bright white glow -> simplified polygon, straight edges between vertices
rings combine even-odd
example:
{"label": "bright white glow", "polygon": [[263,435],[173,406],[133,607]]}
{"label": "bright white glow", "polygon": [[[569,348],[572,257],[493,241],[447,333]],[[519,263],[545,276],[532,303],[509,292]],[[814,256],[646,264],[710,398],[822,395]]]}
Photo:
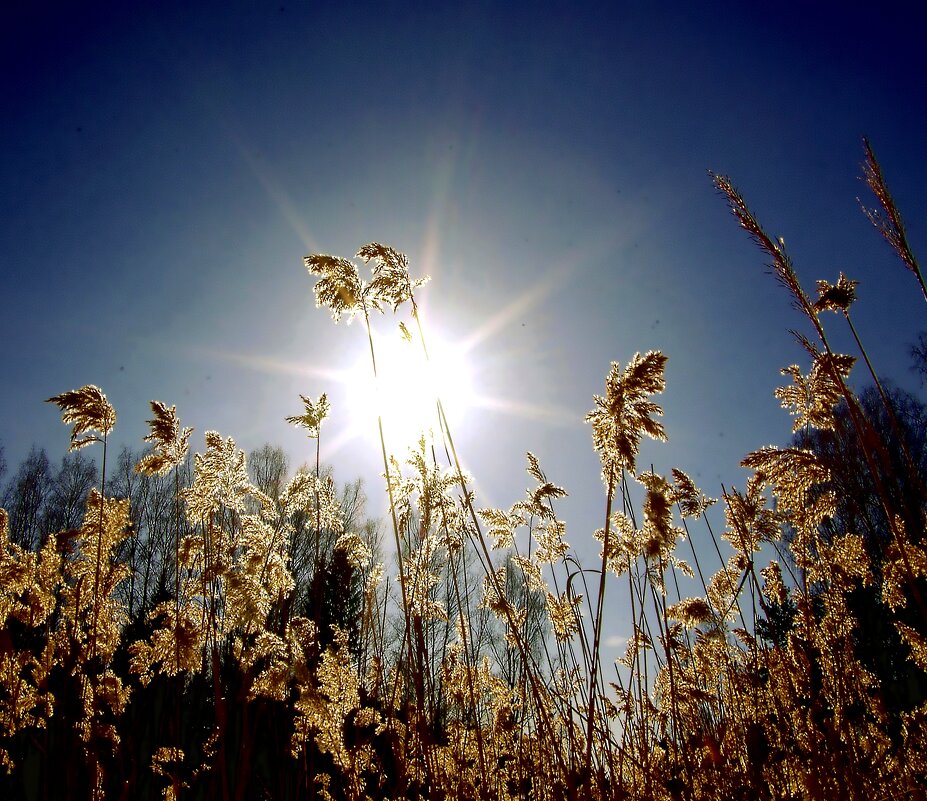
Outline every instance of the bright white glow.
{"label": "bright white glow", "polygon": [[397,330],[394,335],[389,337],[373,334],[378,380],[374,381],[369,349],[364,352],[352,370],[348,380],[349,396],[353,425],[378,436],[376,420],[381,415],[388,450],[401,458],[423,433],[428,436],[430,431],[440,438],[440,429],[436,404],[439,397],[451,429],[460,424],[475,400],[465,351],[446,344],[429,336],[427,361],[419,340],[405,341]]}

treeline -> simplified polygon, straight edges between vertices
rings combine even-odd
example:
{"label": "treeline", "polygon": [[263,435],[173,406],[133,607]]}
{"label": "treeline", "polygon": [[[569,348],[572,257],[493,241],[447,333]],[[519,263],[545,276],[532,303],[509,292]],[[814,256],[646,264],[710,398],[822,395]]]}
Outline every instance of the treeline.
{"label": "treeline", "polygon": [[[77,527],[82,519],[85,501],[91,487],[98,483],[98,468],[93,460],[80,451],[66,454],[58,467],[53,467],[45,450],[34,447],[2,487],[0,504],[9,514],[17,544],[34,551],[45,532]],[[0,482],[5,478],[6,465],[0,444]]]}
{"label": "treeline", "polygon": [[[171,476],[140,473],[135,468],[145,453],[124,446],[109,466],[104,495],[128,500],[132,529],[117,551],[117,559],[129,568],[129,577],[119,587],[120,598],[124,601],[131,621],[144,617],[173,585],[175,524],[178,518],[176,494],[188,489],[193,479],[192,457],[185,459]],[[96,460],[83,449],[67,453],[55,467],[44,448],[34,447],[13,471],[8,470],[0,447],[0,488],[0,506],[8,512],[10,541],[28,551],[38,551],[50,535],[79,529],[84,518],[88,496],[94,487],[100,488],[100,470]],[[318,544],[315,528],[309,525],[305,515],[294,516],[287,560],[295,582],[292,602],[299,609],[307,606],[314,582],[318,554],[330,554],[337,536],[330,530],[322,530]],[[256,488],[277,502],[292,474],[287,456],[282,448],[268,444],[249,453],[247,460],[248,475]],[[341,487],[338,500],[344,527],[361,533],[374,547],[379,548],[377,522],[366,517],[366,497],[360,478]],[[350,616],[346,614],[340,621],[345,623]]]}

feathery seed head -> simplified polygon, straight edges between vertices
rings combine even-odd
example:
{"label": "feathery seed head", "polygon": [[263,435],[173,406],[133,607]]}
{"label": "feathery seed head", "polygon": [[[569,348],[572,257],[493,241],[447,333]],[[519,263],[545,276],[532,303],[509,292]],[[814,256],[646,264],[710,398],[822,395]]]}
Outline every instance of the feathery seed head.
{"label": "feathery seed head", "polygon": [[773,259],[770,266],[779,282],[791,293],[794,307],[813,318],[814,313],[811,304],[798,279],[790,258],[786,252],[784,240],[780,238],[775,241],[765,232],[743,198],[733,185],[728,177],[709,173],[718,190],[726,197],[730,210],[757,245]]}
{"label": "feathery seed head", "polygon": [[647,491],[643,507],[644,521],[643,534],[643,555],[648,558],[666,559],[670,555],[681,532],[672,526],[672,504],[673,500],[671,488],[665,478],[649,471],[639,476],[638,481],[646,487]]}
{"label": "feathery seed head", "polygon": [[556,638],[561,641],[568,640],[579,628],[578,617],[580,613],[580,605],[583,599],[582,595],[574,596],[568,592],[558,596],[547,592],[546,597],[547,610]]}
{"label": "feathery seed head", "polygon": [[760,572],[764,580],[763,593],[772,601],[777,604],[781,605],[785,604],[788,598],[788,591],[783,581],[780,567],[778,562],[772,561],[767,567],[763,568]]}
{"label": "feathery seed head", "polygon": [[564,522],[556,519],[542,522],[535,530],[534,534],[538,546],[535,557],[538,562],[554,564],[565,556],[569,548],[569,544],[563,540],[566,526]]}
{"label": "feathery seed head", "polygon": [[344,533],[338,539],[335,544],[335,550],[343,551],[349,564],[354,568],[360,570],[365,570],[371,561],[372,553],[369,547],[359,535],[355,533]]}
{"label": "feathery seed head", "polygon": [[309,437],[314,439],[319,438],[322,421],[329,415],[330,406],[326,393],[322,393],[317,402],[306,396],[300,395],[305,407],[305,413],[300,416],[286,416],[286,421],[296,426],[305,428]]}
{"label": "feathery seed head", "polygon": [[375,262],[370,288],[375,297],[391,305],[395,312],[401,304],[413,298],[414,290],[422,286],[430,279],[426,276],[414,282],[410,280],[407,256],[391,247],[373,241],[360,249],[355,256],[367,263],[372,260]]}
{"label": "feathery seed head", "polygon": [[847,313],[849,308],[856,299],[856,287],[860,282],[848,279],[840,271],[837,284],[831,284],[825,280],[817,280],[818,299],[812,308],[819,313],[826,310]]}
{"label": "feathery seed head", "polygon": [[866,157],[863,167],[865,180],[881,206],[881,209],[869,208],[861,204],[864,213],[896,253],[909,271],[920,277],[919,267],[908,243],[905,226],[900,213],[888,188],[879,164],[868,140],[864,139],[864,146]]}
{"label": "feathery seed head", "polygon": [[710,606],[704,598],[686,598],[668,608],[667,615],[670,619],[677,620],[689,627],[710,622],[714,619]]}
{"label": "feathery seed head", "polygon": [[74,424],[69,451],[77,450],[100,440],[98,436],[91,434],[83,436],[89,432],[98,431],[104,438],[113,428],[116,422],[116,413],[103,392],[95,385],[86,385],[78,389],[69,391],[49,398],[46,402],[57,404],[62,411],[62,421],[67,425]]}
{"label": "feathery seed head", "polygon": [[782,369],[781,374],[792,377],[793,385],[777,388],[775,394],[782,406],[796,418],[793,424],[793,433],[807,426],[830,431],[835,425],[834,408],[843,396],[843,382],[848,376],[855,361],[854,357],[842,354],[820,353],[808,342],[814,360],[811,371],[807,376],[802,376],[799,366],[793,365]]}
{"label": "feathery seed head", "polygon": [[649,399],[649,395],[662,392],[665,388],[664,369],[668,357],[656,350],[642,355],[636,353],[623,372],[617,362],[613,362],[606,380],[606,397],[594,396],[596,407],[585,416],[585,421],[592,424],[594,448],[598,451],[603,465],[603,479],[608,482],[609,475],[621,469],[633,470],[642,434],[661,441],[666,441],[666,434],[662,424],[652,418],[653,415],[663,415],[663,409]]}
{"label": "feathery seed head", "polygon": [[488,536],[493,538],[493,549],[506,549],[514,546],[514,530],[523,523],[521,517],[498,509],[485,508],[487,509],[479,509],[477,513],[489,528]]}
{"label": "feathery seed head", "polygon": [[204,436],[207,448],[206,453],[194,455],[195,477],[192,485],[182,493],[186,502],[188,518],[193,525],[209,518],[211,514],[224,506],[237,511],[244,511],[246,497],[254,491],[247,471],[245,453],[237,448],[235,441],[231,438],[224,439],[216,431],[207,431]]}
{"label": "feathery seed head", "polygon": [[320,254],[315,254],[304,257],[304,265],[310,273],[320,277],[315,286],[316,306],[320,308],[324,306],[329,307],[334,322],[338,323],[343,313],[347,314],[349,323],[356,314],[364,309],[367,305],[379,309],[375,299],[368,300],[369,288],[359,277],[356,266],[350,261],[343,258]]}
{"label": "feathery seed head", "polygon": [[154,418],[147,421],[152,431],[144,437],[144,441],[154,443],[155,450],[141,459],[136,466],[136,472],[150,475],[165,474],[181,463],[186,456],[189,445],[189,437],[194,429],[187,427],[181,429],[175,406],[168,407],[160,401],[150,401]]}
{"label": "feathery seed head", "polygon": [[704,514],[708,507],[716,503],[717,499],[703,496],[698,488],[687,474],[674,467],[671,472],[673,477],[673,501],[679,505],[680,512],[683,517],[693,517],[697,518]]}

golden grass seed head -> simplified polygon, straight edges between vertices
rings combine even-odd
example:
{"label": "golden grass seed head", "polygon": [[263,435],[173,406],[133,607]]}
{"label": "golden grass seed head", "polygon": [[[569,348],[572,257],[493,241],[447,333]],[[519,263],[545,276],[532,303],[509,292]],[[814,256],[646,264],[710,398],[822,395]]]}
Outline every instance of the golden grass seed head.
{"label": "golden grass seed head", "polygon": [[189,446],[189,439],[193,429],[188,427],[181,428],[175,406],[168,407],[160,401],[152,400],[150,403],[154,417],[147,421],[152,431],[142,439],[154,444],[154,450],[142,457],[135,467],[137,472],[148,475],[164,475],[179,465],[186,457]]}
{"label": "golden grass seed head", "polygon": [[793,426],[793,433],[806,425],[825,430],[832,430],[835,424],[834,408],[847,393],[846,381],[855,362],[855,358],[848,355],[823,352],[804,335],[793,331],[799,342],[812,357],[812,369],[806,378],[796,364],[781,370],[782,374],[792,376],[793,386],[776,388],[775,395],[789,412],[797,418]]}
{"label": "golden grass seed head", "polygon": [[652,417],[663,414],[662,408],[648,399],[650,395],[662,392],[665,388],[664,372],[667,356],[657,351],[651,351],[643,355],[635,354],[623,372],[617,362],[613,362],[606,378],[606,396],[594,396],[595,408],[586,414],[585,421],[592,425],[593,445],[600,456],[603,467],[603,479],[607,482],[623,469],[633,471],[642,436],[646,435],[657,440],[666,441],[664,426]]}
{"label": "golden grass seed head", "polygon": [[338,539],[335,544],[335,550],[339,550],[344,553],[349,564],[357,570],[365,570],[371,561],[372,553],[369,547],[359,535],[355,533],[343,533]]}
{"label": "golden grass seed head", "polygon": [[84,385],[83,387],[48,398],[46,402],[57,404],[62,411],[62,420],[64,424],[73,426],[69,451],[77,450],[95,442],[100,441],[100,437],[90,433],[95,431],[105,438],[116,424],[116,412],[102,391],[94,385]]}
{"label": "golden grass seed head", "polygon": [[566,593],[555,595],[547,592],[545,597],[548,615],[556,638],[561,641],[568,640],[579,628],[578,618],[583,596]]}
{"label": "golden grass seed head", "polygon": [[304,414],[299,416],[288,416],[284,419],[293,425],[307,429],[307,435],[311,438],[319,439],[321,424],[329,416],[330,406],[326,393],[322,393],[317,402],[303,395],[299,396],[303,402],[305,410]]}
{"label": "golden grass seed head", "polygon": [[362,311],[368,306],[379,308],[375,301],[369,302],[367,297],[369,293],[368,286],[361,281],[355,265],[347,259],[321,254],[315,254],[304,257],[304,265],[311,274],[319,277],[314,287],[317,307],[328,307],[334,322],[338,323],[343,315],[347,315],[349,323],[357,313]]}
{"label": "golden grass seed head", "polygon": [[710,506],[717,503],[717,499],[704,496],[691,478],[681,470],[673,467],[671,471],[673,478],[673,491],[672,500],[679,505],[680,513],[683,517],[692,517],[697,518],[703,515]]}
{"label": "golden grass seed head", "polygon": [[410,277],[408,259],[406,255],[388,246],[373,242],[364,246],[357,252],[356,257],[360,258],[366,263],[372,260],[375,262],[370,288],[375,297],[391,305],[394,313],[401,304],[413,298],[414,290],[422,286],[430,279],[426,276],[413,282]]}
{"label": "golden grass seed head", "polygon": [[850,306],[856,301],[856,287],[860,282],[848,278],[840,271],[837,283],[832,284],[825,280],[817,280],[817,286],[818,298],[813,307],[816,312],[828,311],[848,313]]}
{"label": "golden grass seed head", "polygon": [[693,627],[712,621],[714,617],[710,606],[705,599],[696,597],[683,599],[667,608],[667,615],[670,619],[677,620],[689,627]]}

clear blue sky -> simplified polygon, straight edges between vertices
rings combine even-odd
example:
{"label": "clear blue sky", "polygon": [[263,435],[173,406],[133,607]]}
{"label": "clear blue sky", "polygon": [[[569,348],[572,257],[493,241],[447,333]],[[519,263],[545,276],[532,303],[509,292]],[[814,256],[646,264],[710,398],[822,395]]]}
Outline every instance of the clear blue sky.
{"label": "clear blue sky", "polygon": [[101,385],[120,414],[115,440],[139,446],[151,397],[174,403],[202,449],[202,431],[215,428],[249,450],[268,441],[285,446],[295,462],[310,458],[306,439],[282,420],[301,411],[297,394],[329,393],[333,417],[322,451],[343,481],[361,475],[374,482],[380,467],[378,451],[364,438],[325,448],[345,422],[348,389],[331,374],[356,360],[365,346],[361,327],[334,326],[315,305],[302,257],[311,251],[349,255],[371,239],[408,252],[414,270],[434,276],[423,292],[426,320],[447,339],[469,341],[477,391],[529,414],[486,408],[471,414],[456,436],[483,505],[509,505],[525,488],[524,450],[531,449],[572,496],[562,504],[570,541],[591,556],[591,530],[602,523],[598,463],[583,418],[612,361],[657,347],[669,355],[664,403],[670,444],[645,448],[640,464],[689,471],[705,491],[718,496],[721,482],[743,486],[739,460],[750,449],[787,440],[791,421],[772,396],[782,366],[805,361],[787,328],[803,326],[715,191],[706,170],[729,174],[772,235],[783,235],[807,288],[841,270],[859,281],[858,326],[878,367],[905,387],[917,388],[908,368],[907,346],[927,323],[916,285],[859,212],[861,136],[870,137],[923,260],[927,258],[927,82],[924,80],[922,3],[6,3],[0,13],[0,438],[12,469],[34,442],[47,447],[54,460],[67,446],[67,431],[45,397],[86,383]]}

